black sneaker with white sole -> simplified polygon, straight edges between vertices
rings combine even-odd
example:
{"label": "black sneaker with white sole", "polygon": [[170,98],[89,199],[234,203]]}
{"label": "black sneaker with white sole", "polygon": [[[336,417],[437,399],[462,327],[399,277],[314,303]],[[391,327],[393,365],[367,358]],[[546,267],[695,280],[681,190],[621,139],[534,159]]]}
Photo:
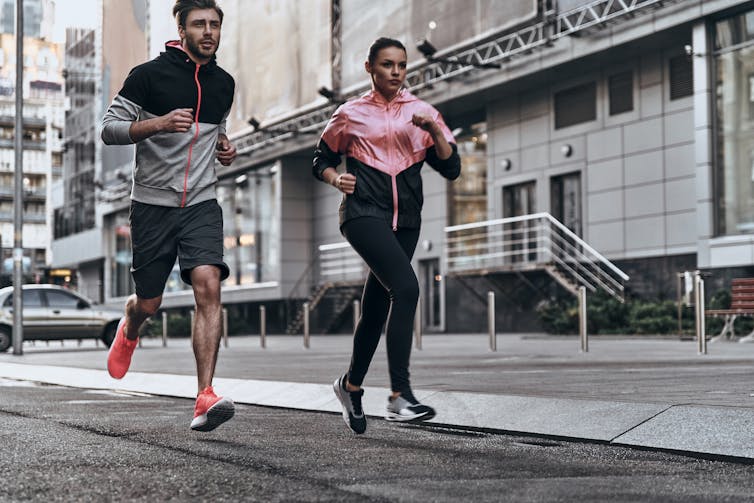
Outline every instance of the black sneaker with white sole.
{"label": "black sneaker with white sole", "polygon": [[348,391],[345,386],[347,375],[345,374],[334,381],[333,387],[334,392],[342,405],[343,409],[342,415],[345,423],[352,431],[358,434],[364,433],[366,429],[366,418],[363,411],[362,403],[363,389],[355,392]]}
{"label": "black sneaker with white sole", "polygon": [[388,397],[386,420],[400,422],[419,422],[426,421],[435,417],[436,413],[434,409],[426,405],[421,404],[413,395],[410,390],[401,393],[397,398]]}

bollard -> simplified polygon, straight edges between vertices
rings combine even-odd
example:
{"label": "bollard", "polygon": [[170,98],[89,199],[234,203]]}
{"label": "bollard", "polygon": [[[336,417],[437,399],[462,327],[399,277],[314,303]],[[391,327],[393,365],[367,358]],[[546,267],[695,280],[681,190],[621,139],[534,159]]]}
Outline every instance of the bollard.
{"label": "bollard", "polygon": [[222,308],[222,320],[223,330],[222,334],[224,347],[227,348],[228,346],[228,312],[226,308]]}
{"label": "bollard", "polygon": [[162,345],[163,347],[167,347],[167,343],[168,323],[168,316],[166,311],[162,311]]}
{"label": "bollard", "polygon": [[494,292],[490,291],[488,293],[488,321],[489,343],[490,350],[494,352],[497,351],[497,342],[495,324],[495,296]]}
{"label": "bollard", "polygon": [[704,291],[704,282],[698,270],[696,271],[694,277],[695,306],[696,312],[696,331],[698,346],[698,354],[701,355],[707,354],[707,345],[705,329],[705,323],[704,306],[705,302]]}
{"label": "bollard", "polygon": [[578,301],[579,323],[580,347],[581,352],[589,352],[588,343],[587,325],[586,296],[586,289],[584,286],[580,286],[578,290]]}
{"label": "bollard", "polygon": [[305,302],[303,305],[304,323],[304,348],[309,349],[310,345],[310,336],[309,307],[309,302]]}
{"label": "bollard", "polygon": [[353,329],[355,334],[355,330],[356,331],[360,317],[360,301],[358,300],[354,300],[353,303]]}
{"label": "bollard", "polygon": [[265,306],[260,306],[259,311],[260,309],[260,345],[262,349],[266,348],[266,310]]}
{"label": "bollard", "polygon": [[422,350],[422,327],[421,304],[421,298],[417,302],[414,323],[415,345],[417,350]]}

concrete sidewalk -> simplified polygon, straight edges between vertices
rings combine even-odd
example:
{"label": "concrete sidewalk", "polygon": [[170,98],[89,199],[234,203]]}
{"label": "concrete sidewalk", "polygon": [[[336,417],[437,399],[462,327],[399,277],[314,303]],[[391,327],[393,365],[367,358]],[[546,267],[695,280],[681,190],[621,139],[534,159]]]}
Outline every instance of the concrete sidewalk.
{"label": "concrete sidewalk", "polygon": [[[580,353],[577,338],[526,334],[498,335],[498,352],[488,351],[486,335],[444,335],[425,335],[422,350],[413,350],[412,379],[417,397],[439,410],[433,423],[596,441],[709,456],[754,460],[754,344],[723,343],[709,344],[709,355],[697,355],[695,342],[675,338],[621,337],[591,337],[589,353]],[[259,348],[259,337],[231,337],[228,348],[221,347],[215,384],[218,391],[241,403],[332,412],[341,410],[332,392],[331,382],[346,369],[350,357],[350,336],[312,336],[311,349],[304,349],[301,336],[268,336],[266,349]],[[190,398],[196,394],[193,357],[188,339],[170,339],[165,349],[159,339],[151,339],[136,351],[130,373],[121,381],[110,379],[105,369],[106,350],[90,341],[78,346],[75,341],[27,344],[24,355],[0,354],[0,377],[44,382],[76,387],[114,389]],[[365,383],[365,412],[371,416],[382,417],[389,387],[384,349],[381,343]]]}

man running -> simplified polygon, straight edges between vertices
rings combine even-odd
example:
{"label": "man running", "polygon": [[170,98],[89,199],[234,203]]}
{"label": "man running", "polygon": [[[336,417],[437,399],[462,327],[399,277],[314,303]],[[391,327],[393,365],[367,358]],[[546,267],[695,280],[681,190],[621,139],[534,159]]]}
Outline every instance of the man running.
{"label": "man running", "polygon": [[223,12],[214,0],[177,0],[173,9],[180,40],[167,42],[165,51],[155,59],[133,68],[104,116],[102,138],[105,144],[137,144],[131,197],[130,218],[133,257],[131,271],[135,284],[135,294],[129,297],[108,355],[107,366],[111,376],[120,380],[128,370],[141,325],[160,308],[165,284],[178,257],[182,280],[192,286],[197,307],[192,339],[199,388],[191,430],[210,431],[234,416],[233,400],[215,395],[212,384],[221,334],[221,307],[220,284],[230,273],[223,259],[223,222],[221,209],[216,200],[215,158],[226,167],[236,158],[236,150],[226,137],[225,124],[233,100],[235,83],[232,77],[217,65],[215,56],[220,40]]}

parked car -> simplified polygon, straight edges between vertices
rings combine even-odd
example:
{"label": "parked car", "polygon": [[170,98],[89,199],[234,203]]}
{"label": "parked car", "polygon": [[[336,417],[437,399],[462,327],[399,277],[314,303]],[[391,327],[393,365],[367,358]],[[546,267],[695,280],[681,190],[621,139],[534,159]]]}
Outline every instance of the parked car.
{"label": "parked car", "polygon": [[[94,305],[90,300],[70,290],[54,285],[27,284],[22,287],[23,311],[23,340],[51,340],[96,338],[101,340],[109,347],[115,336],[118,321],[123,316],[123,312]],[[0,352],[6,351],[12,344],[13,308],[13,286],[0,289]]]}

